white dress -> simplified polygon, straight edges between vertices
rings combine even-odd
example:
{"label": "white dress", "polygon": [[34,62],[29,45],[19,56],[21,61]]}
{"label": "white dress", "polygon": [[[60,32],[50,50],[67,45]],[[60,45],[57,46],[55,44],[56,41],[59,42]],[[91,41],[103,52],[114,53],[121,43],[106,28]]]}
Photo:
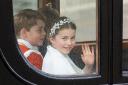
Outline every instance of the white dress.
{"label": "white dress", "polygon": [[61,53],[56,49],[51,46],[47,46],[47,52],[44,58],[43,63],[42,71],[43,71],[50,74],[59,75],[73,75],[84,74],[83,70],[82,70],[75,65],[68,55],[65,55]]}

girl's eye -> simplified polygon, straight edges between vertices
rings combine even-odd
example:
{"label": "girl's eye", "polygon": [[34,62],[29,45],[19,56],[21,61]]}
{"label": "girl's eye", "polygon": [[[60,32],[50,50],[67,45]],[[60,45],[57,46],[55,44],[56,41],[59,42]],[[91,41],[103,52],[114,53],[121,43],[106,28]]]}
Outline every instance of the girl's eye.
{"label": "girl's eye", "polygon": [[65,37],[61,38],[64,40],[67,40],[67,38]]}
{"label": "girl's eye", "polygon": [[72,37],[71,40],[75,40],[75,37]]}
{"label": "girl's eye", "polygon": [[70,38],[72,39],[70,40],[75,40],[75,36]]}

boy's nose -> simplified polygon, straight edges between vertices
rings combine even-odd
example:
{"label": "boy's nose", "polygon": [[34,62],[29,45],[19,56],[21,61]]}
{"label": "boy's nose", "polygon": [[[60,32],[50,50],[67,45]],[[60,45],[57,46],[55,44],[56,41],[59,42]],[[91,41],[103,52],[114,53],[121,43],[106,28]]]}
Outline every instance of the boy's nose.
{"label": "boy's nose", "polygon": [[43,30],[42,35],[45,36],[46,34],[45,30],[44,32]]}

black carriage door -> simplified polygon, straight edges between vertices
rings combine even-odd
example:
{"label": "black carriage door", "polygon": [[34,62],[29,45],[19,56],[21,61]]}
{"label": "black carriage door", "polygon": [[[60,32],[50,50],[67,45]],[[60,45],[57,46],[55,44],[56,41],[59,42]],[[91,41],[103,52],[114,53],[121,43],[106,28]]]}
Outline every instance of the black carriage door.
{"label": "black carriage door", "polygon": [[128,27],[127,22],[128,24],[128,17],[127,19],[128,13],[128,4],[126,0],[113,0],[113,83],[120,84],[127,84],[128,82],[128,41],[127,43],[128,39],[127,35],[128,31],[126,30],[128,30],[127,27]]}
{"label": "black carriage door", "polygon": [[[9,75],[5,72],[9,72],[9,73],[12,78],[12,80],[8,80],[8,82],[2,81],[1,82],[5,84],[12,83],[13,85],[16,80],[16,84],[20,83],[20,84],[51,85],[91,85],[108,84],[112,84],[114,78],[115,82],[117,82],[115,74],[118,76],[117,78],[119,78],[120,77],[116,74],[117,72],[120,68],[115,68],[114,63],[119,62],[116,60],[114,60],[115,56],[115,51],[119,51],[118,48],[120,45],[118,47],[119,39],[117,39],[121,36],[119,35],[118,31],[113,31],[115,28],[115,25],[120,32],[121,31],[119,27],[117,27],[117,22],[120,23],[120,16],[119,18],[115,18],[115,16],[118,16],[114,13],[118,12],[117,8],[114,8],[118,5],[115,5],[113,1],[117,2],[115,1],[117,0],[37,0],[37,2],[33,1],[25,0],[27,3],[24,3],[31,6],[29,3],[36,3],[36,6],[31,5],[35,10],[46,5],[51,7],[57,9],[61,16],[67,16],[71,18],[76,24],[77,26],[76,39],[76,43],[75,56],[81,53],[78,51],[77,47],[81,45],[83,43],[87,43],[95,48],[95,55],[94,72],[90,75],[86,76],[88,75],[67,76],[59,76],[47,74],[41,71],[34,68],[26,61],[19,48],[16,39],[13,22],[13,17],[14,11],[15,11],[13,2],[18,0],[6,0],[4,1],[0,1],[0,11],[1,9],[0,18],[1,22],[0,27],[1,27],[0,34],[0,39],[1,63],[3,72],[1,76],[7,77]],[[76,58],[72,57],[73,62],[80,68],[84,67],[81,61],[80,58]],[[118,0],[117,4],[120,4],[121,0]],[[111,69],[114,68],[118,70],[114,73],[115,69]],[[116,40],[115,41],[112,39],[116,38]],[[114,42],[117,42],[117,44],[114,44]],[[115,14],[114,18],[112,13],[113,14]],[[117,45],[115,50],[115,45]],[[0,81],[1,79],[3,77],[0,77]],[[119,20],[116,21],[116,19],[119,19]],[[15,4],[19,6],[21,5]],[[23,1],[19,2],[22,3]],[[26,6],[21,6],[24,7]]]}

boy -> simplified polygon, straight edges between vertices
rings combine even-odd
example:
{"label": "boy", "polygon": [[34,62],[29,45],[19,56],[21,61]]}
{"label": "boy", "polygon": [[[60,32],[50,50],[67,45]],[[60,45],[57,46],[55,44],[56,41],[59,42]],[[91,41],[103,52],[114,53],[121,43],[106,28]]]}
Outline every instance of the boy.
{"label": "boy", "polygon": [[35,66],[36,67],[41,70],[42,69],[43,57],[39,51],[38,50],[37,46],[41,46],[43,43],[44,37],[45,39],[45,34],[46,34],[44,30],[45,24],[45,20],[44,16],[40,15],[36,10],[29,9],[26,9],[19,11],[19,13],[14,16],[14,25],[16,33],[18,39],[18,43],[21,50],[21,51],[31,64]]}

